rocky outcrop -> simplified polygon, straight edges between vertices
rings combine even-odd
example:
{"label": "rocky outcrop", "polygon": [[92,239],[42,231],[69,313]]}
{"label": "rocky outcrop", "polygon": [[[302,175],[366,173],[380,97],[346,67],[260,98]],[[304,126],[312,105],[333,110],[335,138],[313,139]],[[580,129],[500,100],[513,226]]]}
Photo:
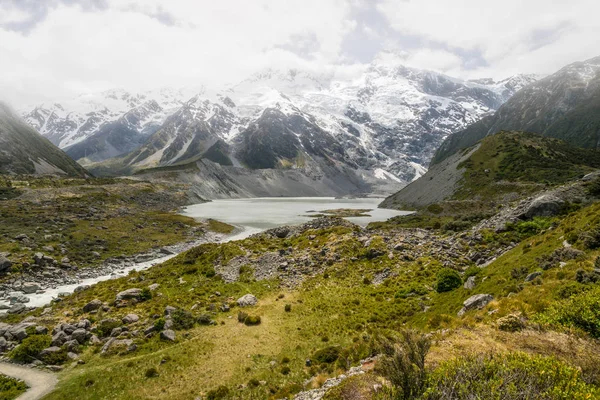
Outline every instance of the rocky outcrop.
{"label": "rocky outcrop", "polygon": [[237,300],[237,302],[238,306],[243,307],[253,306],[257,304],[258,300],[257,299],[254,295],[250,294],[246,294]]}
{"label": "rocky outcrop", "polygon": [[465,300],[463,304],[463,308],[459,311],[458,316],[462,316],[467,312],[476,309],[482,309],[494,299],[492,295],[488,294],[479,294],[472,296]]}

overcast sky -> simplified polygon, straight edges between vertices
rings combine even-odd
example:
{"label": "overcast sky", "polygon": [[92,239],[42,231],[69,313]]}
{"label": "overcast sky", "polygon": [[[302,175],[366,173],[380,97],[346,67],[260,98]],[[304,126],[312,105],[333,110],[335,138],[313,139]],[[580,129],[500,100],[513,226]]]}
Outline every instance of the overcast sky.
{"label": "overcast sky", "polygon": [[118,87],[134,90],[171,86],[219,85],[236,81],[261,68],[301,68],[318,71],[338,66],[369,63],[381,51],[390,50],[402,54],[405,64],[439,71],[462,78],[496,77],[501,78],[518,73],[548,74],[569,63],[600,55],[600,0],[514,0],[492,1],[470,0],[90,0],[0,0],[0,97],[17,106]]}

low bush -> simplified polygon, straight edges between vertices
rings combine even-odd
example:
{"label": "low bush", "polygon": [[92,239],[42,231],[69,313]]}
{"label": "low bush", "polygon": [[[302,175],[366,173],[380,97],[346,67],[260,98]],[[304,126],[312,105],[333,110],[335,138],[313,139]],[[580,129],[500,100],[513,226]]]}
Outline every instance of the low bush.
{"label": "low bush", "polygon": [[518,353],[511,353],[503,355],[463,357],[446,362],[432,372],[428,379],[428,386],[423,396],[423,400],[462,399],[476,399],[487,400],[497,399],[510,400],[533,399],[586,399],[597,398],[600,393],[596,387],[586,384],[581,378],[579,370],[553,358],[549,358]]}
{"label": "low bush", "polygon": [[197,322],[201,325],[211,325],[213,321],[212,320],[209,314],[203,314],[198,317]]}
{"label": "low bush", "polygon": [[177,330],[181,330],[190,329],[194,326],[195,320],[193,316],[190,312],[181,309],[177,309],[171,312],[171,316],[173,323],[173,328]]}
{"label": "low bush", "polygon": [[525,328],[526,325],[521,315],[515,314],[510,314],[498,319],[497,324],[498,329],[504,331],[511,332],[515,332],[520,331]]}
{"label": "low bush", "polygon": [[329,346],[322,349],[317,350],[312,357],[316,362],[321,363],[326,363],[326,364],[335,362],[339,358],[340,354],[340,348],[335,346]]}
{"label": "low bush", "polygon": [[567,299],[553,303],[545,312],[536,316],[536,319],[540,322],[555,326],[559,326],[578,329],[587,333],[594,338],[600,338],[600,288],[596,287],[593,289],[574,295]]}
{"label": "low bush", "polygon": [[461,286],[462,280],[458,272],[452,269],[448,268],[443,268],[438,272],[437,277],[437,284],[436,289],[439,293],[451,291]]}
{"label": "low bush", "polygon": [[159,375],[158,370],[154,367],[150,367],[152,368],[148,368],[145,372],[145,377],[147,378],[151,378],[156,377]]}
{"label": "low bush", "polygon": [[206,399],[209,400],[220,400],[226,398],[229,394],[230,393],[229,389],[225,386],[222,385],[217,388],[209,391],[206,395]]}
{"label": "low bush", "polygon": [[163,330],[166,323],[165,319],[163,318],[158,318],[154,323],[154,327],[156,331],[161,331]]}
{"label": "low bush", "polygon": [[392,385],[397,399],[407,400],[416,398],[422,394],[425,388],[426,379],[425,358],[430,348],[431,342],[427,337],[415,331],[408,330],[401,332],[401,337],[395,340],[383,340],[382,345],[382,356],[378,364],[378,372],[388,380]]}
{"label": "low bush", "polygon": [[27,385],[22,381],[11,377],[0,375],[0,399],[15,399],[20,395],[27,390]]}
{"label": "low bush", "polygon": [[480,268],[476,266],[469,266],[464,272],[464,278],[465,280],[472,276],[476,276],[477,275],[481,272],[481,268]]}
{"label": "low bush", "polygon": [[24,362],[31,362],[38,357],[40,352],[46,348],[50,346],[52,340],[49,335],[36,335],[25,338],[22,343],[15,348],[9,353],[9,357],[17,361]]}
{"label": "low bush", "polygon": [[248,326],[253,326],[262,324],[261,323],[261,318],[260,316],[248,315],[244,321],[244,324]]}
{"label": "low bush", "polygon": [[146,301],[152,299],[152,293],[148,287],[146,287],[142,289],[140,296],[140,300],[142,301]]}
{"label": "low bush", "polygon": [[284,308],[285,312],[291,312],[292,308],[291,304],[286,304]]}
{"label": "low bush", "polygon": [[246,312],[240,311],[238,313],[238,322],[243,323],[244,323],[248,315]]}

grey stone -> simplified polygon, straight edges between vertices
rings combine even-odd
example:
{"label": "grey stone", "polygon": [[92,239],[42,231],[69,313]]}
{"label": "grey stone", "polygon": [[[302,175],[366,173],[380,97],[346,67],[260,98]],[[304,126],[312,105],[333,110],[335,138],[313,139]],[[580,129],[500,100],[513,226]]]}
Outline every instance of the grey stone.
{"label": "grey stone", "polygon": [[493,300],[493,296],[489,294],[478,294],[472,296],[465,300],[463,304],[463,308],[459,311],[458,315],[461,316],[465,314],[468,311],[475,309],[482,309]]}
{"label": "grey stone", "polygon": [[87,332],[85,329],[79,328],[80,329],[76,329],[71,335],[71,338],[77,341],[79,344],[83,344],[85,342],[87,334]]}
{"label": "grey stone", "polygon": [[161,340],[170,341],[175,341],[176,337],[176,335],[174,331],[169,329],[167,330],[163,330],[160,334],[160,338]]}
{"label": "grey stone", "polygon": [[125,324],[130,324],[139,321],[139,316],[136,314],[127,314],[124,318],[123,316],[122,322]]}
{"label": "grey stone", "polygon": [[117,294],[116,299],[117,300],[122,300],[135,299],[139,300],[141,296],[142,290],[138,288],[132,288],[121,292]]}
{"label": "grey stone", "polygon": [[25,305],[21,303],[16,303],[18,304],[14,304],[7,312],[10,314],[18,314],[25,311],[27,309]]}
{"label": "grey stone", "polygon": [[52,346],[45,349],[40,352],[40,357],[42,357],[42,358],[48,355],[59,353],[62,351],[61,347],[56,346]]}
{"label": "grey stone", "polygon": [[241,307],[251,306],[256,305],[258,301],[256,297],[252,294],[246,294],[237,300],[237,304]]}
{"label": "grey stone", "polygon": [[4,272],[8,270],[12,266],[12,262],[8,259],[2,255],[0,255],[0,272]]}
{"label": "grey stone", "polygon": [[51,345],[54,346],[61,346],[69,340],[69,336],[64,332],[63,331],[59,331],[54,335],[52,336],[52,340]]}
{"label": "grey stone", "polygon": [[22,284],[21,289],[24,293],[28,294],[32,294],[38,292],[36,291],[41,290],[41,288],[39,284],[34,282],[26,282]]}
{"label": "grey stone", "polygon": [[475,286],[476,284],[475,279],[476,281],[476,277],[474,276],[470,276],[465,282],[463,286],[464,286],[464,288],[468,290],[472,290]]}
{"label": "grey stone", "polygon": [[30,301],[30,299],[22,293],[20,292],[10,292],[8,295],[10,304],[21,303],[26,303]]}
{"label": "grey stone", "polygon": [[551,194],[543,194],[532,201],[526,209],[524,213],[524,216],[529,219],[537,216],[544,217],[553,216],[558,214],[562,209],[565,201],[561,199],[555,195]]}
{"label": "grey stone", "polygon": [[537,271],[532,273],[531,273],[526,276],[525,281],[526,282],[530,282],[534,280],[538,277],[542,275],[542,273],[541,271]]}
{"label": "grey stone", "polygon": [[172,315],[170,314],[178,309],[169,305],[165,307],[165,310],[164,314],[167,315]]}
{"label": "grey stone", "polygon": [[87,313],[98,310],[102,305],[102,301],[98,299],[95,299],[86,304],[83,308],[83,311]]}

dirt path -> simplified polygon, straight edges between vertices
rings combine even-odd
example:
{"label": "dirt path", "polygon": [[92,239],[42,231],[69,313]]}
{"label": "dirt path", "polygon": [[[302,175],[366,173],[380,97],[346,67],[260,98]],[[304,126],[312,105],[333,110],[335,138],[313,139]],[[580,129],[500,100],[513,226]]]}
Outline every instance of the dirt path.
{"label": "dirt path", "polygon": [[23,380],[29,387],[27,391],[17,398],[17,400],[36,400],[51,392],[57,384],[57,380],[56,376],[50,373],[37,370],[12,364],[4,363],[0,362],[0,373],[12,377]]}

